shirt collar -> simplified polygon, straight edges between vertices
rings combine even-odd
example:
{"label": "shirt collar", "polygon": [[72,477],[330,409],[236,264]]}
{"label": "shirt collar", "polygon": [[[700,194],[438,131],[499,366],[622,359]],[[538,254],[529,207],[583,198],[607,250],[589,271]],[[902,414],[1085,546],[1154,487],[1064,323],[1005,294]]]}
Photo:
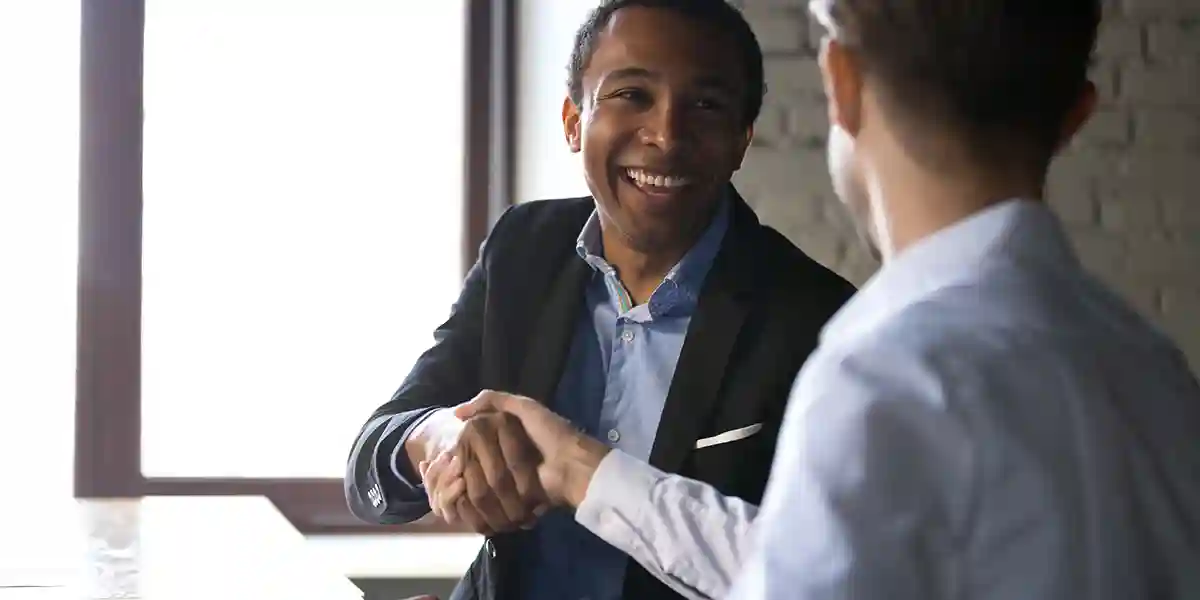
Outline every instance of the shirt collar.
{"label": "shirt collar", "polygon": [[[679,304],[695,306],[706,276],[721,246],[729,225],[732,203],[727,193],[719,203],[714,216],[702,235],[691,248],[667,274],[650,299],[651,312],[657,314]],[[592,268],[603,275],[616,277],[615,269],[604,259],[600,220],[597,212],[593,211],[577,238],[576,251]]]}
{"label": "shirt collar", "polygon": [[1045,266],[1079,265],[1069,241],[1056,216],[1041,202],[1012,199],[988,207],[919,241],[886,263],[826,325],[821,334],[821,343],[836,344],[870,331],[887,318],[943,288],[976,276],[983,263],[997,258]]}

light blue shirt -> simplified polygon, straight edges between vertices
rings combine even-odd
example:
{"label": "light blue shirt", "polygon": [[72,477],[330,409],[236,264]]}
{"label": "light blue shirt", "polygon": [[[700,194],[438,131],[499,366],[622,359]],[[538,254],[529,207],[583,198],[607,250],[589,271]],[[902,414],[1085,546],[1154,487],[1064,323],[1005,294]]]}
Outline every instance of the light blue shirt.
{"label": "light blue shirt", "polygon": [[[672,378],[703,284],[728,228],[730,204],[724,200],[713,220],[696,244],[666,276],[646,303],[634,307],[613,266],[604,259],[599,216],[594,212],[578,237],[577,252],[595,271],[586,288],[587,307],[572,341],[567,364],[550,407],[590,435],[631,456],[648,461]],[[570,513],[559,511],[546,514],[532,533],[530,547],[523,549],[522,598],[529,600],[617,600],[621,595],[628,557],[576,523]]]}

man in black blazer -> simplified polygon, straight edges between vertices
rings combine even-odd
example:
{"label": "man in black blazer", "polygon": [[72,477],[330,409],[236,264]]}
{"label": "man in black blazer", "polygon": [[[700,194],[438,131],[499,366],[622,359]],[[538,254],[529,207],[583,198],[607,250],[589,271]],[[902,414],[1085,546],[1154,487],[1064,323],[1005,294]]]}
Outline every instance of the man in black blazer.
{"label": "man in black blazer", "polygon": [[345,481],[348,504],[362,520],[402,524],[420,518],[431,510],[421,483],[421,465],[446,452],[455,456],[465,490],[455,508],[442,516],[486,535],[484,548],[454,593],[454,598],[557,600],[567,598],[602,600],[678,597],[637,565],[557,511],[541,514],[546,500],[535,470],[540,458],[517,420],[506,414],[484,414],[461,423],[449,409],[490,388],[539,399],[586,432],[666,470],[707,482],[725,494],[757,503],[763,494],[788,393],[824,322],[854,293],[851,285],[813,261],[776,232],[762,224],[729,182],[743,159],[764,94],[762,53],[746,21],[723,0],[618,0],[603,3],[580,29],[570,64],[569,94],[563,105],[564,133],[571,151],[581,152],[591,197],[533,202],[512,207],[495,224],[452,312],[392,399],[371,415],[352,448]]}

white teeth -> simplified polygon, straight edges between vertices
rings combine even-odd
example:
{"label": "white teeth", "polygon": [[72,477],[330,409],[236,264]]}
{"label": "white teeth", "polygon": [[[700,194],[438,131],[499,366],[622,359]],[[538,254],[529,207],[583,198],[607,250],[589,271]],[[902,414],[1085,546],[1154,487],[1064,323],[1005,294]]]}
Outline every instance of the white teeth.
{"label": "white teeth", "polygon": [[670,176],[648,173],[641,169],[627,169],[627,175],[640,186],[667,188],[675,188],[687,185],[691,181],[686,177]]}

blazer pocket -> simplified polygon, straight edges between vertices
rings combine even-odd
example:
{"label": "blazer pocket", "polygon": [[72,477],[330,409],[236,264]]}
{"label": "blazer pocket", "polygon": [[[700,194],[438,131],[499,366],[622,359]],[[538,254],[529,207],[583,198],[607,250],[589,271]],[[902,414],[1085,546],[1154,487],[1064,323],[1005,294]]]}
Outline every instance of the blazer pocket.
{"label": "blazer pocket", "polygon": [[697,440],[695,446],[695,450],[742,440],[752,436],[760,432],[764,426],[762,422],[721,433],[717,435]]}

